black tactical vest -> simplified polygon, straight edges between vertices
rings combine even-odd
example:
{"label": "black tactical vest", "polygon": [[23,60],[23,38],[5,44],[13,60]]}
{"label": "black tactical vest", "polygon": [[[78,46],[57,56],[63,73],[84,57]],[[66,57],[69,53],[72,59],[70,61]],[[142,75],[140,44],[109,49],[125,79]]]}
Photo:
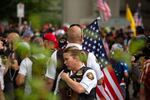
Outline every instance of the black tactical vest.
{"label": "black tactical vest", "polygon": [[[91,94],[87,94],[83,93],[79,94],[75,92],[62,80],[60,80],[59,85],[59,93],[58,93],[61,99],[62,100],[96,100],[96,88],[93,88],[90,93]],[[85,72],[89,69],[92,69],[88,67],[82,67],[81,69],[72,75],[70,77],[75,81],[80,82],[82,79]]]}

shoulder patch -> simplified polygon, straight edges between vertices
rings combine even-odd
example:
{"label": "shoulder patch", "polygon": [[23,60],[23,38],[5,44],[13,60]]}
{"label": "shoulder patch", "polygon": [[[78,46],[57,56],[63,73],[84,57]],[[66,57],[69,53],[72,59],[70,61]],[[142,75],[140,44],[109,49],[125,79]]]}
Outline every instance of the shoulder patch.
{"label": "shoulder patch", "polygon": [[89,72],[85,75],[91,80],[95,79],[94,78],[93,73],[91,72]]}

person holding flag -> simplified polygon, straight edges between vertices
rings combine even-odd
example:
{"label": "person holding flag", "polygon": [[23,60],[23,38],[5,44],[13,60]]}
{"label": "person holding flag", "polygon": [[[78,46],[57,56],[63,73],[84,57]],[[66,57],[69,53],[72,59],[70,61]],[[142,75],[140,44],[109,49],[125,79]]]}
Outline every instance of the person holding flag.
{"label": "person holding flag", "polygon": [[[57,82],[59,83],[59,81],[57,81],[59,79],[58,74],[65,68],[61,66],[64,66],[63,61],[64,63],[62,56],[63,58],[63,52],[58,52],[60,51],[64,51],[62,50],[57,50],[52,54],[51,59],[54,63],[50,64],[47,68],[46,75],[45,75],[47,78],[47,83],[48,89],[53,91],[57,94],[55,91],[57,91]],[[75,46],[80,50],[82,50],[83,36],[83,32],[80,26],[81,25],[75,24],[73,24],[73,26],[72,24],[68,30],[67,35],[67,39],[68,43],[65,48],[67,48],[71,46]],[[97,60],[95,56],[92,52],[89,52],[87,57],[86,66],[88,66],[93,69],[96,73],[97,81],[98,84],[102,84],[103,82],[103,74],[98,63],[97,64]],[[62,64],[61,64],[58,62],[62,62]]]}

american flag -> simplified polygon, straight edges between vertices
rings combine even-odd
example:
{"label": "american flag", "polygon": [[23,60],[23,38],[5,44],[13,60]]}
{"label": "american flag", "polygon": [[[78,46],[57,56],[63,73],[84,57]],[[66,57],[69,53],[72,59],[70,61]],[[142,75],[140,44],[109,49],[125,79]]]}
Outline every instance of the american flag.
{"label": "american flag", "polygon": [[97,0],[97,6],[100,13],[102,11],[104,14],[104,19],[105,21],[109,20],[109,19],[111,16],[111,12],[110,8],[105,0]]}
{"label": "american flag", "polygon": [[134,18],[136,26],[142,26],[143,25],[142,20],[142,18],[140,12],[137,10],[134,14]]}
{"label": "american flag", "polygon": [[136,26],[142,26],[142,18],[138,13],[137,11],[134,15],[134,18]]}
{"label": "american flag", "polygon": [[[97,20],[94,20],[91,24],[86,27],[88,28],[85,28],[83,32],[84,32],[84,38],[83,49],[89,52],[93,52],[98,59],[101,63],[100,66],[104,75],[104,85],[97,86],[97,91],[96,89],[98,99],[113,100],[123,100],[124,98],[121,91],[120,87],[114,72],[112,68],[108,63],[108,58],[106,54],[105,49],[103,45],[102,39],[100,37],[99,25],[98,23],[99,19],[95,19]],[[102,66],[107,66],[105,67]]]}
{"label": "american flag", "polygon": [[136,12],[134,14],[134,18],[136,26],[142,26],[143,25],[142,20],[141,12],[140,11],[141,7],[141,3],[139,1],[138,6]]}

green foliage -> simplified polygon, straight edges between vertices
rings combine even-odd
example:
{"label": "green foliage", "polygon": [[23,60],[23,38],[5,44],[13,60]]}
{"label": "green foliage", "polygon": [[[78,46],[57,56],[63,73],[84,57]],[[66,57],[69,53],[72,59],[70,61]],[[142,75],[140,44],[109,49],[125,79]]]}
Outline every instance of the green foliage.
{"label": "green foliage", "polygon": [[129,51],[128,52],[126,51],[117,50],[113,51],[113,53],[111,55],[112,58],[118,61],[123,61],[127,63],[130,68],[131,66],[131,57],[135,54],[139,54],[137,53],[141,52],[142,48],[146,46],[145,45],[146,41],[143,39],[141,39],[133,38],[131,41],[129,48]]}
{"label": "green foliage", "polygon": [[[91,31],[87,29],[84,29],[83,32],[83,34],[87,34],[85,35],[93,39],[99,39],[97,38],[98,36],[98,35]],[[94,35],[93,36],[93,34],[94,34]]]}
{"label": "green foliage", "polygon": [[33,75],[38,76],[42,76],[40,75],[44,74],[45,71],[48,63],[50,59],[50,56],[52,52],[51,51],[39,46],[40,45],[32,44],[31,45],[31,54],[30,59],[31,59],[33,63],[32,67],[33,71]]}
{"label": "green foliage", "polygon": [[87,55],[84,51],[81,51],[81,53],[79,55],[80,60],[86,64],[88,56]]}
{"label": "green foliage", "polygon": [[120,60],[123,58],[123,54],[122,56],[123,53],[124,52],[118,49],[116,51],[115,49],[112,53],[112,55],[111,55],[113,59]]}
{"label": "green foliage", "polygon": [[32,91],[30,95],[25,95],[24,92],[24,87],[23,89],[19,89],[16,91],[17,95],[17,97],[21,100],[59,100],[57,96],[55,96],[49,92],[46,88],[45,79],[44,81],[45,77],[45,71],[50,58],[51,52],[41,47],[40,47],[37,45],[30,44],[30,46],[28,43],[20,41],[16,43],[16,49],[17,53],[21,55],[21,54],[25,54],[27,51],[31,53],[30,59],[32,60],[32,77],[29,81],[28,79],[29,84],[31,87]]}
{"label": "green foliage", "polygon": [[36,29],[41,29],[41,16],[38,14],[31,14],[29,17],[29,21],[30,21],[33,28]]}
{"label": "green foliage", "polygon": [[[49,21],[54,21],[54,23],[59,23],[61,18],[61,12],[60,14],[61,8],[61,4],[62,4],[61,2],[63,1],[59,0],[3,0],[5,1],[0,1],[0,5],[1,7],[0,11],[1,15],[1,20],[3,20],[3,19],[8,21],[12,21],[14,24],[14,22],[18,22],[17,16],[16,14],[17,10],[16,7],[19,2],[20,4],[20,2],[25,4],[25,18],[24,16],[23,20],[29,20],[31,18],[35,26],[34,27],[38,28],[41,23],[37,22],[38,24],[36,27],[35,22],[36,21],[33,21],[33,19],[31,17],[33,13],[39,14],[39,15],[41,18],[40,13],[48,13],[49,15],[49,16],[42,18],[41,20],[44,20],[48,18],[48,17],[52,17],[53,19]],[[50,15],[54,15],[55,15],[55,17],[53,16]],[[35,16],[36,15],[32,16],[35,17]],[[38,19],[37,17],[36,19]],[[60,17],[57,17],[58,16]]]}
{"label": "green foliage", "polygon": [[41,29],[42,27],[40,26],[44,25],[44,24],[49,22],[53,24],[54,25],[60,25],[61,23],[60,17],[58,15],[60,14],[52,12],[50,13],[39,12],[37,13],[33,13],[35,14],[31,13],[29,16],[29,23],[30,21],[33,28],[34,29]]}
{"label": "green foliage", "polygon": [[131,65],[131,56],[129,52],[122,51],[118,49],[116,50],[114,50],[111,55],[112,58],[118,61],[122,61],[128,64],[129,68]]}
{"label": "green foliage", "polygon": [[16,47],[16,53],[22,58],[23,58],[30,55],[30,45],[26,42],[19,42],[17,43],[16,43],[15,47],[16,45],[15,49]]}
{"label": "green foliage", "polygon": [[122,56],[123,54],[122,58],[122,62],[123,61],[128,64],[129,67],[131,67],[131,57],[132,57],[130,53],[128,52],[123,52]]}
{"label": "green foliage", "polygon": [[32,55],[31,59],[33,63],[32,66],[32,72],[33,76],[37,76],[41,77],[44,76],[44,75],[47,65],[49,59],[50,58],[45,55],[41,53],[42,54],[38,54]]}
{"label": "green foliage", "polygon": [[143,39],[139,39],[133,38],[131,41],[129,48],[129,53],[130,51],[131,55],[133,55],[139,52],[145,45],[146,41]]}
{"label": "green foliage", "polygon": [[43,79],[41,78],[36,77],[32,77],[32,78],[29,82],[30,85],[32,89],[32,91],[30,95],[25,95],[23,91],[23,89],[20,89],[16,91],[18,98],[18,99],[23,100],[59,100],[58,97],[49,92],[45,87],[45,84]]}

